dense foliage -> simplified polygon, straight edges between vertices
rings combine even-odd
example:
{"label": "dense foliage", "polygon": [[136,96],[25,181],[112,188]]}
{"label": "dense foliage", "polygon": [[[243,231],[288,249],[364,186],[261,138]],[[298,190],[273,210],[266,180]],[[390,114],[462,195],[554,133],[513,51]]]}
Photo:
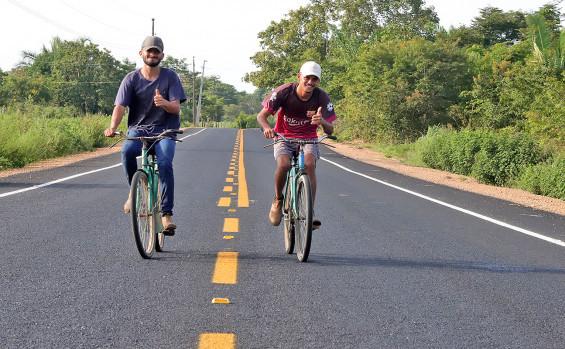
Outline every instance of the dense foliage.
{"label": "dense foliage", "polygon": [[323,68],[321,87],[329,93],[339,114],[336,131],[341,139],[359,139],[383,145],[409,146],[419,163],[475,177],[486,183],[517,186],[564,199],[563,159],[565,150],[565,79],[565,33],[561,26],[561,13],[553,2],[531,12],[506,11],[490,6],[482,9],[470,25],[447,30],[438,26],[439,21],[433,8],[418,0],[344,0],[338,1],[312,0],[308,5],[290,12],[280,22],[274,22],[258,35],[262,49],[251,58],[259,70],[246,74],[246,79],[259,87],[270,88],[294,78],[302,62],[315,59]]}

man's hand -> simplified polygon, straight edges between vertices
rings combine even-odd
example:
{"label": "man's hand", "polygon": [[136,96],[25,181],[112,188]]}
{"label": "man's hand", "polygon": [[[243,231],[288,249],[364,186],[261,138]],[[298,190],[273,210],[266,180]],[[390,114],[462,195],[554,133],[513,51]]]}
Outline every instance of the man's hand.
{"label": "man's hand", "polygon": [[266,138],[274,138],[275,136],[275,131],[273,130],[268,122],[268,117],[270,113],[267,108],[263,108],[259,113],[257,117],[257,120]]}
{"label": "man's hand", "polygon": [[175,100],[169,101],[167,100],[160,94],[158,89],[155,90],[154,102],[157,107],[161,107],[165,109],[168,113],[175,114],[179,114],[180,112],[180,102],[179,100]]}
{"label": "man's hand", "polygon": [[116,129],[112,127],[107,128],[104,132],[104,135],[107,137],[114,137],[115,135],[115,133],[113,133],[117,130]]}
{"label": "man's hand", "polygon": [[126,108],[127,107],[122,105],[118,104],[114,107],[110,124],[110,127],[108,128],[104,131],[104,135],[107,137],[113,137],[115,136],[115,132],[120,124],[125,113]]}
{"label": "man's hand", "polygon": [[321,110],[322,112],[322,107],[319,107],[316,114],[312,116],[311,120],[311,124],[316,125],[322,125],[323,120],[322,117]]}
{"label": "man's hand", "polygon": [[263,132],[266,139],[267,138],[274,138],[275,136],[275,132],[272,128],[268,127],[269,128],[264,128]]}
{"label": "man's hand", "polygon": [[155,90],[154,102],[157,107],[164,107],[167,101],[161,96],[158,89]]}

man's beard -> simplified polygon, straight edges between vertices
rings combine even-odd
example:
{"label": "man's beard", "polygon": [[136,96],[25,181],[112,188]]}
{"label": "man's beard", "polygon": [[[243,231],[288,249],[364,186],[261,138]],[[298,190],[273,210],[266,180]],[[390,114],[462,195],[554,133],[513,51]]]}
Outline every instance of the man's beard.
{"label": "man's beard", "polygon": [[149,66],[151,67],[155,67],[159,65],[161,60],[153,61],[149,61],[148,59],[144,59],[144,63]]}

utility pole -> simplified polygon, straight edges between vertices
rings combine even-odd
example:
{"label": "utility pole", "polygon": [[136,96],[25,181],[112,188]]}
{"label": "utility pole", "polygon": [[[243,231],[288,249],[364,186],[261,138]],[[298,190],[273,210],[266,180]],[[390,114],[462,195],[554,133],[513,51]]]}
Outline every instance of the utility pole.
{"label": "utility pole", "polygon": [[196,80],[195,71],[195,58],[193,55],[193,73],[192,80],[193,90],[192,88],[193,96],[192,100],[193,118],[193,122],[195,126],[197,126],[196,111],[196,107],[195,88],[195,78]]}
{"label": "utility pole", "polygon": [[199,123],[200,122],[201,108],[201,102],[203,89],[204,75],[204,71],[206,60],[204,60],[202,70],[201,81],[199,98],[198,103],[197,119]]}
{"label": "utility pole", "polygon": [[154,23],[155,19],[153,17],[152,19],[152,36],[156,35],[154,33]]}

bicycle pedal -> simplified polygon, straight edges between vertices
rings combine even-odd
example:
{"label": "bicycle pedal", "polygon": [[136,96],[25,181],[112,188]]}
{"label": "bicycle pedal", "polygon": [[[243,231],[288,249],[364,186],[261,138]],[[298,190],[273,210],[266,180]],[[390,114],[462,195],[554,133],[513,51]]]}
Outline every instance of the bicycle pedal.
{"label": "bicycle pedal", "polygon": [[175,229],[166,229],[161,232],[166,236],[174,236],[175,234]]}

